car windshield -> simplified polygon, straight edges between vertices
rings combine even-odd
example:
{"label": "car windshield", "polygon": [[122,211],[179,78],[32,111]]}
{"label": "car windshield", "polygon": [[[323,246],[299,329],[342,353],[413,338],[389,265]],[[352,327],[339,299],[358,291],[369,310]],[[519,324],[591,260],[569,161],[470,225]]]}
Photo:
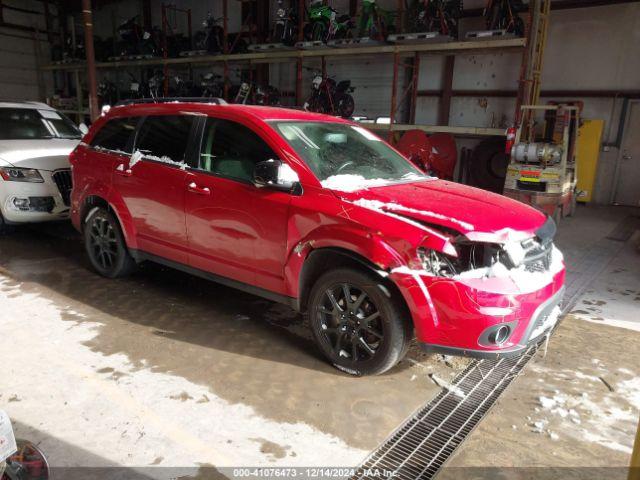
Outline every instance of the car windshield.
{"label": "car windshield", "polygon": [[363,127],[347,124],[323,122],[274,122],[276,129],[309,166],[324,187],[338,190],[349,191],[401,182],[408,182],[429,179],[406,159],[375,135]]}
{"label": "car windshield", "polygon": [[82,135],[79,129],[68,118],[56,111],[52,110],[20,108],[0,108],[0,140],[17,140],[40,139],[56,138],[75,139],[79,139]]}

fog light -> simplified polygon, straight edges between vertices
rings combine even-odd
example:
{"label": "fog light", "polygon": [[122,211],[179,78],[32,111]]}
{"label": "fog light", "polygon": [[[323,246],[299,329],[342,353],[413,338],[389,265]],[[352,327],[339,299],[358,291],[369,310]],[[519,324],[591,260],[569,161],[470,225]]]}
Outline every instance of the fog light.
{"label": "fog light", "polygon": [[24,211],[29,210],[30,202],[28,198],[14,198],[13,200],[13,204],[16,209]]}
{"label": "fog light", "polygon": [[478,339],[479,345],[486,347],[492,347],[501,346],[507,342],[514,332],[518,324],[517,320],[493,325],[484,330]]}
{"label": "fog light", "polygon": [[511,329],[510,330],[509,326],[503,325],[491,332],[488,337],[489,342],[494,344],[499,345],[505,342],[509,337]]}

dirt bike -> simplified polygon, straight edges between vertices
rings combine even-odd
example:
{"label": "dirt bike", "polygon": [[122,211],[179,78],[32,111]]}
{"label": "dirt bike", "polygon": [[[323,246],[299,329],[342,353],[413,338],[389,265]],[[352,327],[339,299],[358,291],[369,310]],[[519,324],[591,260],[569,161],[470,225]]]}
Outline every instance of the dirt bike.
{"label": "dirt bike", "polygon": [[388,34],[394,33],[395,29],[394,24],[394,13],[383,9],[376,4],[376,0],[363,0],[362,9],[362,13],[359,20],[358,27],[359,37],[368,37],[377,40],[385,40]]}
{"label": "dirt bike", "polygon": [[522,0],[488,0],[483,12],[488,30],[505,30],[509,33],[513,33],[517,36],[524,36],[525,32],[525,26],[524,22],[518,13],[527,10]]}
{"label": "dirt bike", "polygon": [[97,95],[99,99],[101,105],[115,105],[118,100],[118,90],[116,85],[112,82],[108,80],[103,80],[98,84],[97,91]]}
{"label": "dirt bike", "polygon": [[160,49],[152,32],[147,31],[139,24],[138,16],[134,16],[119,25],[117,30],[121,39],[116,50],[116,54],[121,56],[144,55],[156,56],[160,53]]}
{"label": "dirt bike", "polygon": [[[222,53],[224,50],[224,28],[218,24],[223,19],[222,17],[216,18],[209,12],[203,24],[204,30],[196,32],[194,36],[194,44],[196,50],[203,50],[211,54]],[[229,53],[239,53],[246,52],[247,48],[246,43],[239,34],[228,34],[227,37]]]}
{"label": "dirt bike", "polygon": [[223,96],[224,90],[224,84],[222,76],[220,75],[209,72],[201,76],[200,86],[201,88],[201,96],[208,98],[219,98]]}
{"label": "dirt bike", "polygon": [[344,118],[348,118],[352,116],[355,106],[354,100],[350,93],[354,91],[350,80],[344,80],[337,83],[334,79],[320,75],[316,75],[312,81],[312,90],[311,94],[303,106],[304,110],[340,116]]}
{"label": "dirt bike", "polygon": [[413,24],[412,29],[416,32],[437,32],[441,34],[457,38],[458,32],[458,20],[462,12],[462,0],[415,0],[410,10],[410,15]]}
{"label": "dirt bike", "polygon": [[312,41],[321,41],[325,42],[334,39],[348,38],[352,36],[352,31],[355,26],[355,24],[350,16],[345,14],[338,16],[338,11],[329,6],[323,4],[323,0],[315,0],[311,2],[308,13],[309,20],[304,29],[304,35],[307,40]]}
{"label": "dirt bike", "polygon": [[272,85],[268,85],[265,87],[259,85],[254,88],[253,100],[253,104],[258,105],[270,106],[274,106],[279,105],[280,101],[280,93],[278,89]]}
{"label": "dirt bike", "polygon": [[272,41],[278,43],[282,43],[290,46],[296,44],[298,33],[298,18],[296,10],[293,7],[289,8],[285,8],[283,4],[283,0],[278,0],[277,2],[276,19],[273,30],[272,37]]}

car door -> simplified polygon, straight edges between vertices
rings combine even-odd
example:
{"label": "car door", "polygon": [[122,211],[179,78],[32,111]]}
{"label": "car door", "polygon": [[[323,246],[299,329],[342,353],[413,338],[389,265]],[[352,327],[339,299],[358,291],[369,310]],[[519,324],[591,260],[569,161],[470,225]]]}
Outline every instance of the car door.
{"label": "car door", "polygon": [[74,176],[83,179],[84,183],[96,184],[107,190],[111,184],[114,170],[120,163],[128,161],[131,154],[137,125],[141,117],[120,117],[109,120],[96,134],[92,139],[89,145],[90,152],[78,149],[76,154],[81,155],[89,154],[92,162],[83,162],[79,161],[74,169]]}
{"label": "car door", "polygon": [[187,265],[188,257],[184,212],[186,165],[188,150],[196,117],[191,115],[158,115],[146,117],[138,128],[133,155],[114,169],[113,186],[120,194],[132,219],[135,229],[138,248],[144,252]]}
{"label": "car door", "polygon": [[258,162],[279,157],[263,137],[247,125],[221,118],[207,117],[200,143],[199,166],[188,173],[185,207],[187,232],[189,247],[189,262],[192,267],[210,272],[264,289],[284,293],[284,266],[286,251],[288,209],[291,198],[289,193],[258,188],[252,183],[253,167]]}

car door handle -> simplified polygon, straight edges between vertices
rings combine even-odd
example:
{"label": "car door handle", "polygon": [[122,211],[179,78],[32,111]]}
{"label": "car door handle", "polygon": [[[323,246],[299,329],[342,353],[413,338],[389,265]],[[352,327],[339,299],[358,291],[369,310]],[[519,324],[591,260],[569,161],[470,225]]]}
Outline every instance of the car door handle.
{"label": "car door handle", "polygon": [[132,175],[132,170],[129,168],[125,168],[125,164],[121,164],[115,169],[115,173],[119,175],[128,177]]}
{"label": "car door handle", "polygon": [[188,191],[201,195],[210,195],[211,191],[208,187],[198,187],[195,182],[191,182],[188,186]]}

